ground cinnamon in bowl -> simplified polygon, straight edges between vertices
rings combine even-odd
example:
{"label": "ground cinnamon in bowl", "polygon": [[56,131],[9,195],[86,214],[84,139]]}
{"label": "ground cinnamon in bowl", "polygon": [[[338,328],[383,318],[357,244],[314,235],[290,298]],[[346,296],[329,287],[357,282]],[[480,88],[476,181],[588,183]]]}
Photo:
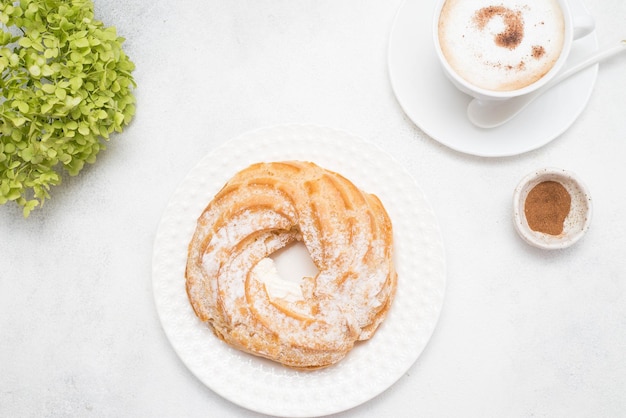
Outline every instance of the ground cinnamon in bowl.
{"label": "ground cinnamon in bowl", "polygon": [[536,185],[531,189],[526,198],[524,208],[524,212],[529,226],[532,230],[552,235],[558,235],[563,232],[564,222],[570,211],[571,205],[571,195],[563,185],[557,181],[550,180],[541,182]]}
{"label": "ground cinnamon in bowl", "polygon": [[549,167],[532,171],[520,181],[515,189],[513,199],[513,208],[514,226],[520,237],[530,245],[544,249],[560,249],[568,247],[575,243],[585,234],[589,227],[592,213],[592,204],[589,192],[583,183],[574,173],[561,169]]}

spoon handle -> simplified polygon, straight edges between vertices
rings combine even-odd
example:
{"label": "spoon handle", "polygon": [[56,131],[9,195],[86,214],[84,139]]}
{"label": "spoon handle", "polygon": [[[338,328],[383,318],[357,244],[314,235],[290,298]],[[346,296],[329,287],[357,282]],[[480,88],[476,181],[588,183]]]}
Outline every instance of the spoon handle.
{"label": "spoon handle", "polygon": [[546,87],[551,87],[563,81],[578,72],[586,68],[623,51],[626,49],[626,40],[622,40],[618,45],[607,48],[594,54],[570,67],[566,69],[547,84]]}
{"label": "spoon handle", "polygon": [[468,106],[467,111],[467,115],[470,121],[475,125],[482,128],[495,128],[507,122],[517,115],[531,103],[552,87],[584,69],[621,52],[626,51],[626,40],[622,40],[618,45],[609,47],[596,53],[564,70],[548,83],[539,89],[531,93],[521,96],[501,101],[494,101],[473,99]]}

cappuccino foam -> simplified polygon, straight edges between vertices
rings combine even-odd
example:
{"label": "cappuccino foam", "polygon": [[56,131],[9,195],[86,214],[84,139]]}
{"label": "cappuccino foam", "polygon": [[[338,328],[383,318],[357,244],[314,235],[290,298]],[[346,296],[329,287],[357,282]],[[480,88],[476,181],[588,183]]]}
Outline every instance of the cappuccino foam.
{"label": "cappuccino foam", "polygon": [[527,86],[538,80],[550,70],[559,58],[564,42],[565,23],[562,11],[557,0],[446,0],[440,15],[438,25],[438,33],[441,49],[447,61],[457,74],[471,84],[488,90],[501,91],[517,90]]}

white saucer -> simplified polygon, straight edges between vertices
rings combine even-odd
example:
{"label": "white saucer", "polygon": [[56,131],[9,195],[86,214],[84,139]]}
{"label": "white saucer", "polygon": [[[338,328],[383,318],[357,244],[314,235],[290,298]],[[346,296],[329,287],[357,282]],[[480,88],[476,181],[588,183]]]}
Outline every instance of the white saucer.
{"label": "white saucer", "polygon": [[[432,41],[432,18],[434,11],[434,1],[408,0],[399,9],[391,31],[388,54],[388,66],[392,88],[400,105],[409,118],[430,137],[455,150],[469,154],[488,157],[500,157],[520,154],[543,146],[559,136],[570,127],[585,108],[593,90],[598,70],[598,65],[593,66],[556,86],[535,101],[517,117],[506,124],[492,129],[479,128],[470,123],[465,113],[470,97],[458,91],[445,76],[436,57]],[[574,42],[568,63],[576,62],[598,49],[596,32]],[[588,13],[581,0],[571,0],[570,5],[573,12]]]}

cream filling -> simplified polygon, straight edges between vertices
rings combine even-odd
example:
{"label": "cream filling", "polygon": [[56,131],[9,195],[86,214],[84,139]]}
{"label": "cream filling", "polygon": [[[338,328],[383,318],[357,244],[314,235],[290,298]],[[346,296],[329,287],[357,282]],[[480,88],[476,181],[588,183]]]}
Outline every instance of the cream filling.
{"label": "cream filling", "polygon": [[279,274],[273,259],[266,257],[258,262],[251,272],[260,281],[264,284],[266,292],[271,301],[279,300],[287,302],[295,302],[304,300],[304,298],[300,284],[296,282],[285,279]]}

